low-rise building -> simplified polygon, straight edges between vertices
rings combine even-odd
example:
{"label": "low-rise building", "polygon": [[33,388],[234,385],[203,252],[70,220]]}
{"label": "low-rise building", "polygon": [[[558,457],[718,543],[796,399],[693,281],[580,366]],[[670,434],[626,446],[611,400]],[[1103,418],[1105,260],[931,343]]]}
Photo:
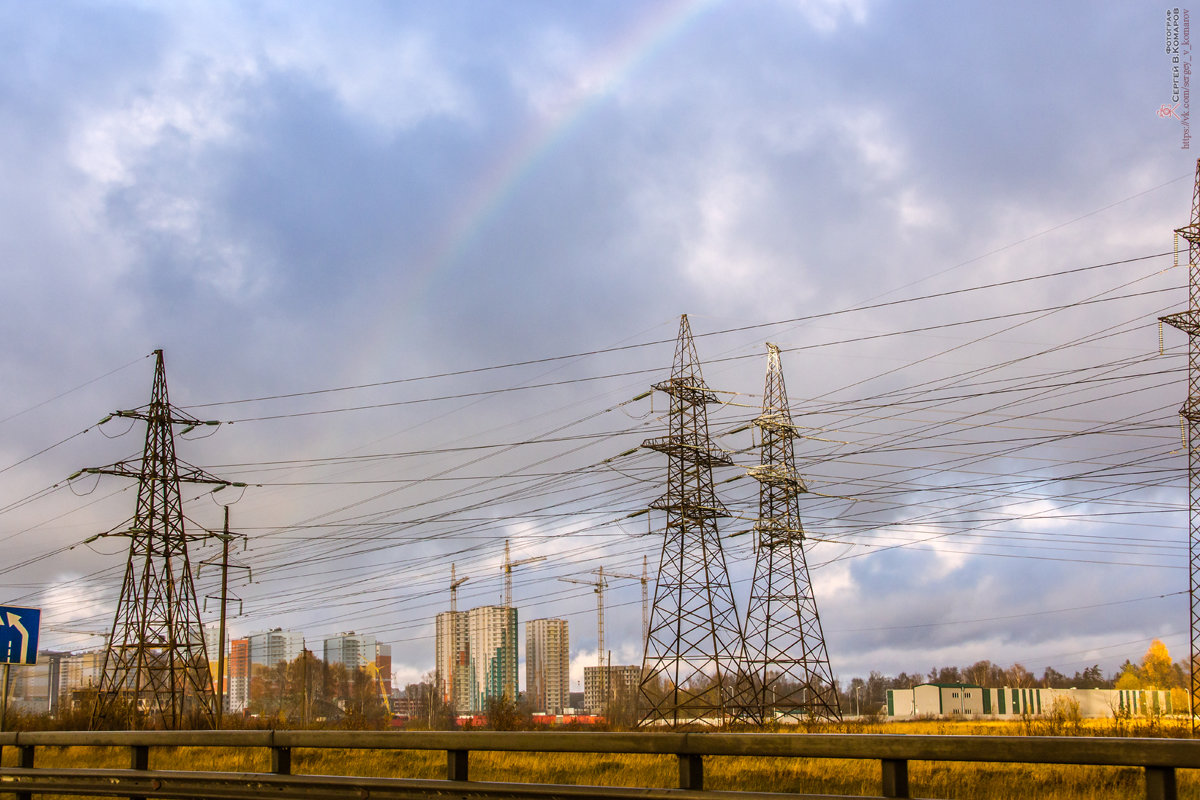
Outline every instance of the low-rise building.
{"label": "low-rise building", "polygon": [[610,702],[616,701],[627,702],[636,694],[641,678],[641,667],[633,665],[616,665],[609,667],[584,667],[584,710],[589,714],[604,714]]}
{"label": "low-rise building", "polygon": [[925,683],[909,689],[887,690],[887,717],[899,719],[920,717],[1008,719],[1047,715],[1065,703],[1077,708],[1080,716],[1098,718],[1124,714],[1136,715],[1173,713],[1170,690],[1061,689],[1049,688],[988,688],[966,683]]}

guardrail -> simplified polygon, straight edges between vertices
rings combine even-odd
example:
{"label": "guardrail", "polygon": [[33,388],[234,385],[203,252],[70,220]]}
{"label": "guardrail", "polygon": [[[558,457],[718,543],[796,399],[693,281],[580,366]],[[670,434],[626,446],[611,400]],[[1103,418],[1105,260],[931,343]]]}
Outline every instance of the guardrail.
{"label": "guardrail", "polygon": [[[603,800],[698,800],[703,797],[748,800],[795,800],[816,794],[704,791],[704,757],[862,759],[880,762],[880,794],[872,797],[909,798],[908,765],[910,761],[979,762],[1137,767],[1144,769],[1147,800],[1175,800],[1177,769],[1200,769],[1200,740],[1080,737],[963,736],[861,734],[506,732],[367,732],[278,730],[254,731],[0,732],[0,749],[16,747],[18,767],[0,767],[0,790],[14,793],[19,800],[46,793],[144,798],[219,798],[259,800],[264,794],[283,799],[342,798],[351,796],[381,800],[423,798],[599,798]],[[678,789],[664,789],[478,782],[469,780],[470,753],[474,751],[674,755],[679,763]],[[292,775],[291,754],[297,748],[445,751],[446,780]],[[268,748],[271,754],[270,773],[209,772],[148,769],[151,747]],[[129,769],[68,769],[37,765],[38,747],[128,747]]]}

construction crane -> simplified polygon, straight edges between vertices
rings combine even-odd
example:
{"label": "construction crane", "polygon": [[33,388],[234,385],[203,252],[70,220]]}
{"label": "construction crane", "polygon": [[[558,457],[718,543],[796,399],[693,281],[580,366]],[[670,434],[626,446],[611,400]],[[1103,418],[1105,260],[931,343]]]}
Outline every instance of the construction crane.
{"label": "construction crane", "polygon": [[366,661],[365,656],[360,653],[360,659],[363,663],[362,666],[371,677],[378,691],[378,696],[390,720],[392,713],[391,705],[383,675],[375,661]]}
{"label": "construction crane", "polygon": [[[640,581],[642,592],[642,640],[644,645],[649,628],[648,574],[648,557],[643,556],[643,572],[641,576],[616,572],[605,573],[610,577]],[[591,572],[603,575],[602,568]]]}
{"label": "construction crane", "polygon": [[[449,702],[456,697],[455,692],[455,670],[458,665],[457,632],[459,628],[457,614],[457,588],[470,579],[467,575],[461,578],[456,578],[456,565],[452,562],[451,569],[450,592],[450,647],[452,655],[447,666],[447,672],[443,689],[443,701]],[[439,663],[439,669],[443,666]]]}
{"label": "construction crane", "polygon": [[450,596],[450,611],[453,615],[457,610],[456,604],[457,592],[458,587],[470,579],[466,576],[460,579],[456,579],[456,565],[452,562],[451,569]]}
{"label": "construction crane", "polygon": [[573,583],[592,587],[597,597],[597,665],[603,669],[604,663],[604,590],[607,584],[602,566],[593,572],[599,576],[593,581],[575,578],[559,577],[560,581]]}
{"label": "construction crane", "polygon": [[503,570],[505,585],[504,603],[505,607],[512,608],[512,569],[515,567],[546,560],[546,556],[537,556],[516,561],[510,561],[510,555],[509,542],[506,538],[505,544]]}
{"label": "construction crane", "polygon": [[597,599],[597,659],[598,675],[602,682],[602,694],[606,705],[609,698],[609,688],[610,670],[605,670],[604,621],[604,591],[606,587],[606,581],[602,565],[596,570],[591,571],[598,576],[595,581],[565,577],[559,577],[560,581],[573,583],[592,587]]}

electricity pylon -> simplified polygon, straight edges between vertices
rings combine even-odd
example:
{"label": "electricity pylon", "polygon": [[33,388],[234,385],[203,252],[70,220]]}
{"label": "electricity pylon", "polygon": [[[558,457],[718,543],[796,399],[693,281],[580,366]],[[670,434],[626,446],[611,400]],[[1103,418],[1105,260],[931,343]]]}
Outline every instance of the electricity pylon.
{"label": "electricity pylon", "polygon": [[155,350],[156,368],[150,404],[140,409],[114,412],[111,416],[147,422],[144,452],[139,462],[123,461],[107,467],[86,469],[81,472],[122,476],[138,479],[137,506],[129,528],[104,535],[129,536],[130,546],[120,597],[106,648],[91,727],[122,725],[178,728],[186,724],[214,725],[216,700],[205,650],[200,613],[188,555],[188,542],[208,535],[186,533],[180,500],[180,482],[241,486],[215,477],[187,464],[181,471],[175,452],[173,425],[215,425],[179,413],[169,405],[162,350]]}
{"label": "electricity pylon", "polygon": [[721,725],[741,716],[747,707],[738,670],[743,654],[742,634],[716,520],[730,515],[715,495],[711,468],[733,464],[727,454],[713,449],[709,438],[706,405],[717,398],[704,384],[687,316],[682,315],[671,378],[653,387],[670,395],[669,435],[644,441],[643,446],[668,455],[667,492],[650,506],[666,513],[663,545],[645,649],[639,693],[642,708],[639,725]]}
{"label": "electricity pylon", "polygon": [[1196,711],[1200,705],[1200,566],[1200,160],[1197,160],[1190,224],[1175,231],[1188,242],[1189,305],[1186,311],[1165,316],[1160,319],[1188,334],[1188,397],[1180,410],[1187,432],[1189,519],[1189,596],[1190,646],[1190,686],[1189,709],[1192,715],[1192,732],[1196,732]]}
{"label": "electricity pylon", "polygon": [[762,413],[754,422],[761,432],[760,464],[748,471],[760,484],[758,520],[755,525],[756,563],[745,627],[746,665],[744,669],[754,688],[754,704],[759,720],[770,721],[781,715],[840,721],[841,712],[804,551],[804,533],[799,513],[798,495],[808,490],[795,468],[794,441],[798,434],[791,419],[778,346],[768,343],[768,365]]}

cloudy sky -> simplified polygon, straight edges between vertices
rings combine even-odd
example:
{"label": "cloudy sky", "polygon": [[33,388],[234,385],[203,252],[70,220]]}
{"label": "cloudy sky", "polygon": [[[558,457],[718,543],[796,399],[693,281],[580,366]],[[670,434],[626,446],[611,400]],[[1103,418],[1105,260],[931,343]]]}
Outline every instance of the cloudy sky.
{"label": "cloudy sky", "polygon": [[[447,607],[450,564],[467,577],[459,608],[499,602],[504,540],[517,558],[546,557],[514,571],[520,618],[567,617],[577,681],[596,656],[595,601],[588,587],[557,581],[597,568],[639,575],[646,556],[654,574],[662,542],[658,514],[634,516],[662,492],[666,459],[636,446],[663,431],[666,396],[638,397],[669,374],[680,313],[688,313],[707,382],[723,400],[709,409],[713,437],[745,468],[758,460],[748,422],[761,404],[766,341],[779,344],[800,439],[797,464],[814,492],[802,500],[807,552],[834,672],[841,677],[989,660],[1067,672],[1139,658],[1156,636],[1179,658],[1187,644],[1186,498],[1177,411],[1186,391],[1184,334],[1167,329],[1161,353],[1156,318],[1186,303],[1186,268],[1176,266],[1172,230],[1188,222],[1196,161],[1184,146],[1189,98],[1175,100],[1164,9],[1147,5],[894,3],[852,0],[721,2],[0,3],[0,477],[0,603],[43,607],[43,647],[90,648],[110,627],[128,540],[95,534],[123,529],[137,494],[128,480],[71,473],[138,455],[144,429],[104,415],[148,402],[156,347],[164,349],[172,402],[195,417],[227,423],[180,437],[179,457],[249,487],[244,492],[183,489],[193,531],[220,527],[223,503],[246,540],[234,633],[291,627],[314,641],[351,628],[392,643],[397,679],[411,681],[433,668],[433,614]],[[742,468],[716,474],[732,518],[721,524],[735,593],[743,611],[755,556],[750,535],[758,494]],[[606,594],[606,638],[614,663],[640,662],[641,586],[622,578]],[[202,568],[200,594],[213,592],[214,568]],[[194,565],[218,552],[195,543]]]}

